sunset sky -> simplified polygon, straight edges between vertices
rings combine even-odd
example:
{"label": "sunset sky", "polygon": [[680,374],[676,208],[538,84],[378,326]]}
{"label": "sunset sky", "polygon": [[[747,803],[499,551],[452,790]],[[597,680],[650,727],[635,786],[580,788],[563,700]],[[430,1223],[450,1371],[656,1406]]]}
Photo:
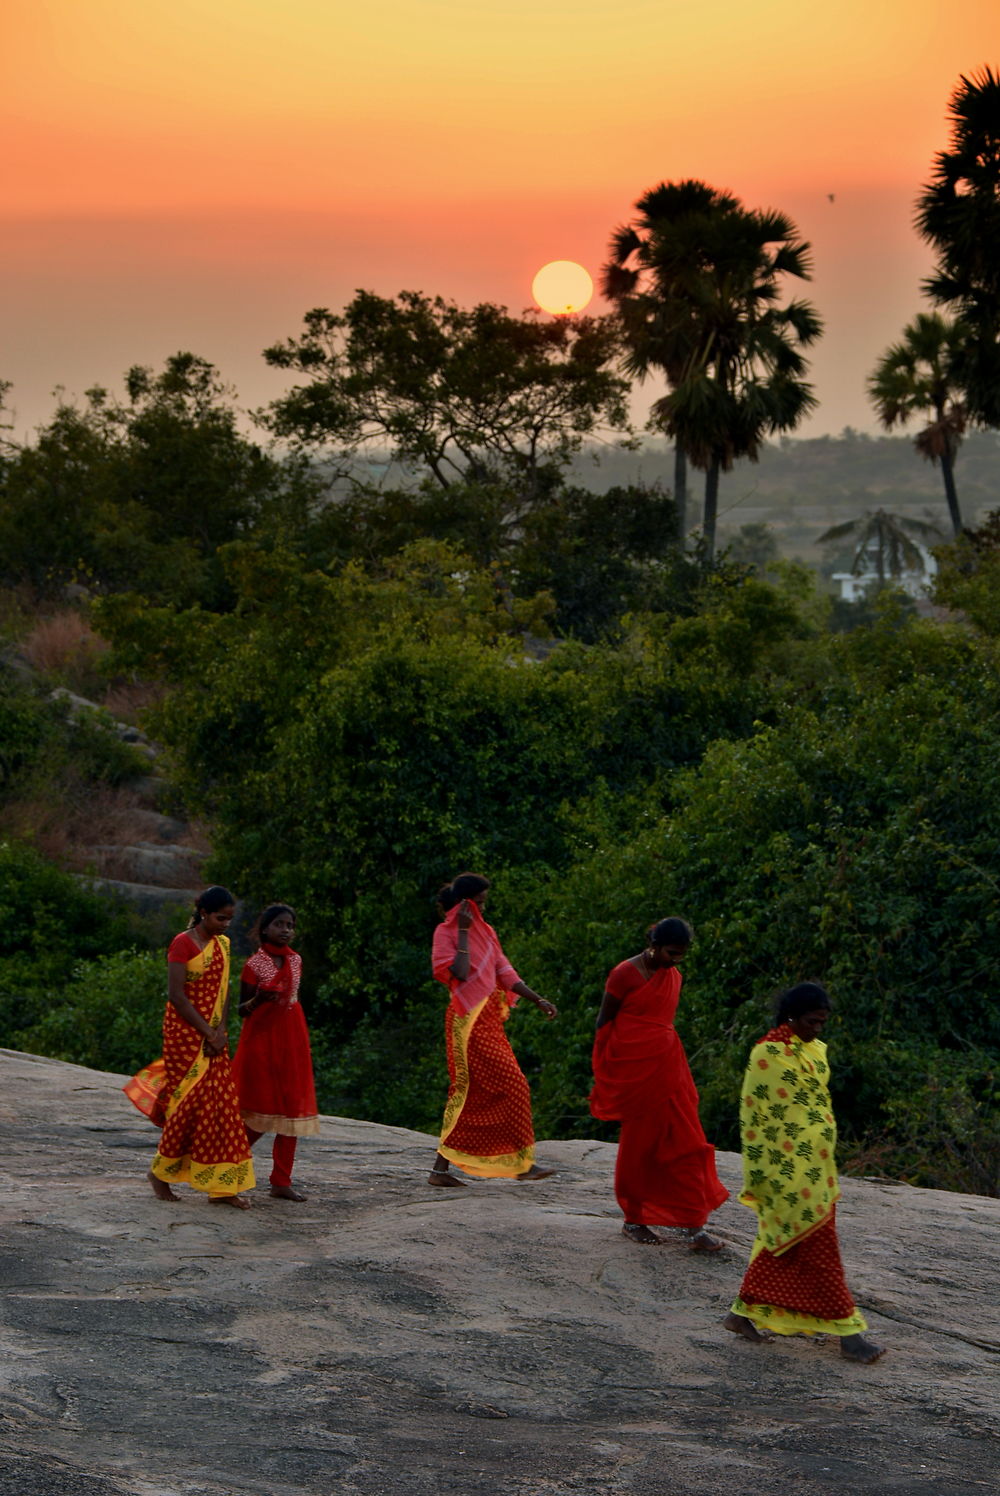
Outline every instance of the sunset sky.
{"label": "sunset sky", "polygon": [[913,199],[947,137],[946,104],[959,75],[1000,63],[1000,4],[995,0],[821,0],[811,7],[782,0],[488,0],[5,0],[0,53],[0,217],[1,377],[13,381],[17,428],[23,435],[52,412],[55,385],[74,396],[96,382],[118,388],[123,370],[187,348],[215,362],[248,407],[279,394],[286,377],[262,364],[261,348],[293,333],[310,307],[340,308],[359,286],[387,294],[413,288],[462,301],[497,300],[518,311],[530,304],[533,273],[550,259],[575,259],[597,275],[610,233],[642,191],[659,181],[697,176],[755,206],[786,210],[813,246],[816,271],[811,293],[828,326],[812,365],[821,407],[807,434],[872,425],[863,382],[876,358],[916,311],[928,256],[911,229]]}

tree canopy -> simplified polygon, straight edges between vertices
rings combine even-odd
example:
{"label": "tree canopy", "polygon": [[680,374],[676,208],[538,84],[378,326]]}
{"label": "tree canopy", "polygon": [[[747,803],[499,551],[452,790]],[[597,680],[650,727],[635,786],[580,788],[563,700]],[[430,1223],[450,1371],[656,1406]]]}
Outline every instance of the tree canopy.
{"label": "tree canopy", "polygon": [[992,427],[1000,426],[1000,256],[996,253],[1000,237],[1000,77],[988,66],[971,76],[962,76],[950,99],[951,146],[935,156],[932,176],[919,195],[916,218],[918,230],[936,253],[935,269],[925,283],[926,294],[964,324],[968,334],[955,365],[971,419]]}
{"label": "tree canopy", "polygon": [[319,308],[306,314],[302,334],[265,350],[267,363],[308,376],[307,380],[273,403],[266,418],[277,435],[335,450],[349,473],[351,459],[370,451],[431,476],[442,488],[463,480],[499,479],[527,499],[537,494],[545,468],[561,469],[587,436],[627,431],[627,383],[612,367],[618,348],[616,328],[608,319],[513,317],[505,308],[486,302],[467,310],[441,298],[408,291],[390,299],[360,290],[341,315]]}

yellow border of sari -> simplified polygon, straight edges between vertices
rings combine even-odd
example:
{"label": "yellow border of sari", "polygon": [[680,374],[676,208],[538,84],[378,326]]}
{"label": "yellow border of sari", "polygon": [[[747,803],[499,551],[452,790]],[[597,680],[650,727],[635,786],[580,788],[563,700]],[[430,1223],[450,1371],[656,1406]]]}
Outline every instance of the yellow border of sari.
{"label": "yellow border of sari", "polygon": [[[862,1333],[868,1328],[867,1320],[856,1306],[850,1317],[836,1320],[828,1320],[807,1313],[769,1304],[747,1303],[738,1295],[730,1306],[733,1313],[751,1320],[756,1326],[780,1334],[829,1334],[842,1337]],[[766,1249],[759,1235],[752,1246],[748,1267]]]}
{"label": "yellow border of sari", "polygon": [[[167,1183],[188,1182],[191,1186],[212,1196],[223,1196],[237,1193],[244,1188],[253,1188],[256,1182],[251,1161],[223,1161],[192,1168],[191,1157],[166,1158],[158,1150],[151,1165],[151,1174]],[[229,986],[230,962],[229,941],[214,935],[200,953],[186,964],[185,970],[201,976],[209,962],[213,942],[217,941],[223,955],[223,971],[209,1023],[214,1029],[221,1022]],[[165,1121],[169,1119],[209,1071],[210,1061],[201,1043],[191,1066],[171,1093],[164,1109]]]}
{"label": "yellow border of sari", "polygon": [[[516,1177],[531,1168],[535,1159],[534,1143],[514,1153],[487,1157],[470,1155],[447,1146],[446,1140],[457,1124],[468,1097],[470,1083],[468,1059],[469,1036],[476,1021],[493,997],[492,993],[469,1012],[452,1016],[451,1026],[452,1052],[455,1071],[455,1085],[446,1104],[438,1149],[440,1154],[469,1174],[480,1177]],[[509,1005],[504,1003],[503,1021],[509,1012]]]}

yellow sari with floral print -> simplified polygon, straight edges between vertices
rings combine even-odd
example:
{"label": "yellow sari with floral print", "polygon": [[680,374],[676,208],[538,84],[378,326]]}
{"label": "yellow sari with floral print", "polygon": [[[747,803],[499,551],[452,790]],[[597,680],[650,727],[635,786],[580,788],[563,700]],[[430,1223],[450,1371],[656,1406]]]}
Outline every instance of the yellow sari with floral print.
{"label": "yellow sari with floral print", "polygon": [[785,1024],[767,1034],[752,1050],[742,1090],[741,1123],[744,1187],[739,1199],[757,1214],[758,1228],[748,1268],[732,1311],[778,1333],[830,1333],[846,1337],[863,1331],[867,1324],[855,1306],[844,1278],[835,1226],[835,1207],[841,1192],[835,1160],[836,1126],[829,1094],[829,1071],[826,1046],[821,1040],[803,1041]]}

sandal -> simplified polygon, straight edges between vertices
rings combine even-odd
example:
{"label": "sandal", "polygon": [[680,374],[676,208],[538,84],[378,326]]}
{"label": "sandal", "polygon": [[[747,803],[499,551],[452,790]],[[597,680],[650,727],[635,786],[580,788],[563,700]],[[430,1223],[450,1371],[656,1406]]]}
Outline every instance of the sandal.
{"label": "sandal", "polygon": [[723,1250],[724,1243],[711,1236],[705,1227],[689,1231],[688,1238],[689,1249],[693,1252],[706,1253],[712,1254]]}
{"label": "sandal", "polygon": [[658,1236],[646,1225],[639,1223],[625,1223],[622,1228],[622,1234],[628,1239],[638,1244],[663,1245],[663,1239]]}

